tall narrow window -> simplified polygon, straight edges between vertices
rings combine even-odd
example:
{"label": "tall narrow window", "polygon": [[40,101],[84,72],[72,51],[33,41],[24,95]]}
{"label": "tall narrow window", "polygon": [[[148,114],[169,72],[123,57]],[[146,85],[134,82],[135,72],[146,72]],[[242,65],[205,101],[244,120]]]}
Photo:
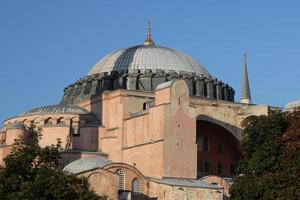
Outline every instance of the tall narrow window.
{"label": "tall narrow window", "polygon": [[236,173],[236,167],[234,163],[231,163],[230,168],[230,173],[231,175],[235,175]]}
{"label": "tall narrow window", "polygon": [[197,142],[196,140],[197,144],[197,150],[200,151],[208,152],[209,150],[209,138],[206,136],[202,137],[197,137]]}
{"label": "tall narrow window", "polygon": [[203,151],[208,152],[209,150],[209,139],[206,135],[203,139]]}
{"label": "tall narrow window", "polygon": [[207,82],[205,82],[204,85],[204,95],[206,98],[208,93],[207,90]]}
{"label": "tall narrow window", "polygon": [[122,169],[118,169],[116,172],[119,176],[119,190],[125,190],[125,174],[123,170]]}
{"label": "tall narrow window", "polygon": [[207,173],[211,172],[210,171],[210,165],[209,161],[204,161],[204,165],[203,169],[204,167],[204,172]]}
{"label": "tall narrow window", "polygon": [[203,151],[203,137],[197,137],[197,150],[199,151]]}
{"label": "tall narrow window", "polygon": [[136,177],[132,182],[132,192],[136,193],[140,193],[141,191],[141,187],[140,182]]}
{"label": "tall narrow window", "polygon": [[147,110],[147,103],[143,103],[143,110]]}
{"label": "tall narrow window", "polygon": [[218,144],[217,149],[217,153],[220,154],[223,152],[223,145],[222,144]]}
{"label": "tall narrow window", "polygon": [[217,166],[217,174],[222,174],[223,172],[223,167],[221,163],[218,163]]}

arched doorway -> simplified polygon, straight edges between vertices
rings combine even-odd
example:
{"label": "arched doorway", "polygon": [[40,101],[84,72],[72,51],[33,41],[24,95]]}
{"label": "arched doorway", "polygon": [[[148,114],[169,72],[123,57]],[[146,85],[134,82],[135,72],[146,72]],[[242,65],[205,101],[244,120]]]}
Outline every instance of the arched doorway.
{"label": "arched doorway", "polygon": [[198,119],[196,127],[197,159],[197,165],[198,177],[209,175],[215,175],[225,177],[231,177],[235,176],[235,168],[233,171],[233,166],[237,166],[236,165],[240,158],[240,146],[239,142],[228,130],[217,124],[206,120]]}

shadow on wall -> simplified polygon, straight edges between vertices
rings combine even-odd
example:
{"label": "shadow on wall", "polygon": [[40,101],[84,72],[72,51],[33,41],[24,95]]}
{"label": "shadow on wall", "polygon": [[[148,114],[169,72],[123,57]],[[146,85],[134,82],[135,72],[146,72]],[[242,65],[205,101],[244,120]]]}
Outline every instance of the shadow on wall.
{"label": "shadow on wall", "polygon": [[236,126],[230,125],[232,124],[226,123],[224,122],[206,115],[198,115],[196,119],[196,121],[206,121],[217,125],[224,128],[225,129],[229,132],[238,140],[242,137],[238,134],[240,134],[242,133],[242,129]]}
{"label": "shadow on wall", "polygon": [[198,177],[200,178],[205,175],[213,174],[222,177],[234,177],[236,174],[236,168],[237,164],[241,157],[241,151],[240,142],[228,128],[224,128],[227,126],[230,126],[230,130],[241,131],[239,127],[232,126],[220,121],[207,116],[202,115],[198,117],[196,123],[196,132],[197,154],[197,165]]}

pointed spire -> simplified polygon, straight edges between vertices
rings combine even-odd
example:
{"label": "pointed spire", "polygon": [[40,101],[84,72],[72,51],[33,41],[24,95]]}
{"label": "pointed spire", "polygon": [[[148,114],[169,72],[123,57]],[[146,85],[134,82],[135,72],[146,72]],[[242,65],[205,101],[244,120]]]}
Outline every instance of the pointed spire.
{"label": "pointed spire", "polygon": [[152,35],[151,31],[152,31],[151,27],[151,23],[152,22],[148,21],[147,32],[147,37],[145,41],[144,40],[144,45],[155,45],[155,44],[151,37]]}
{"label": "pointed spire", "polygon": [[251,102],[251,96],[249,82],[247,68],[247,54],[244,54],[244,62],[243,69],[242,86],[241,97],[240,102],[243,103],[250,104]]}

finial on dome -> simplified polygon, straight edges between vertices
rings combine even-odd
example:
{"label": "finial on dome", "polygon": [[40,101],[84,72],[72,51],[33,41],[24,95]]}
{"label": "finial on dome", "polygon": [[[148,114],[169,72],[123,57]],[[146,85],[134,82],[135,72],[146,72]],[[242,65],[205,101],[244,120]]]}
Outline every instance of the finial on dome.
{"label": "finial on dome", "polygon": [[151,37],[151,31],[152,31],[151,27],[151,23],[152,22],[148,21],[147,32],[147,37],[145,41],[144,40],[144,45],[148,45],[148,46],[152,45],[156,45],[155,44]]}

